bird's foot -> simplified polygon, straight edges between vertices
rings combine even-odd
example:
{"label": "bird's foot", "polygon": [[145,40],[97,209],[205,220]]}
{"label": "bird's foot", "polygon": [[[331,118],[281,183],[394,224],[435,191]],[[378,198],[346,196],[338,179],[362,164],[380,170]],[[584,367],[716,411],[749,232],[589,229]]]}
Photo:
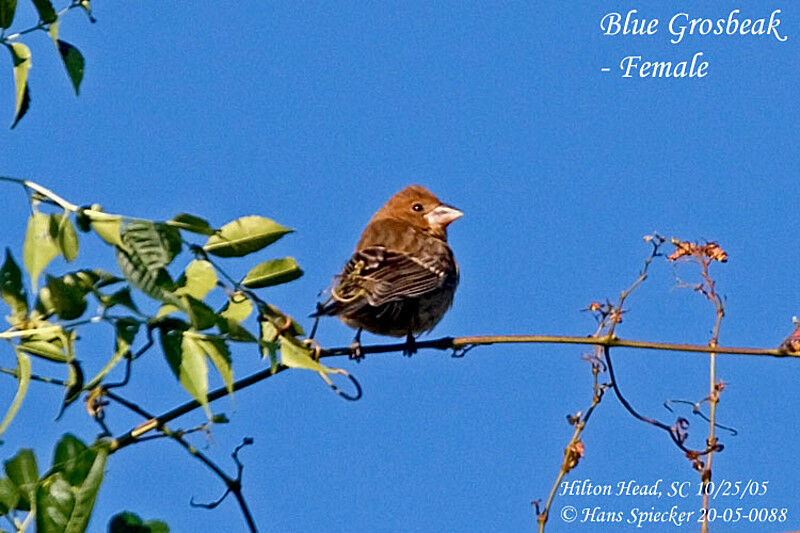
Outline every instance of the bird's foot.
{"label": "bird's foot", "polygon": [[364,359],[364,355],[361,344],[359,340],[355,340],[351,343],[350,348],[349,358],[354,361],[359,362]]}
{"label": "bird's foot", "polygon": [[412,334],[408,334],[406,341],[406,345],[403,350],[403,355],[409,357],[413,356],[417,352],[416,341]]}

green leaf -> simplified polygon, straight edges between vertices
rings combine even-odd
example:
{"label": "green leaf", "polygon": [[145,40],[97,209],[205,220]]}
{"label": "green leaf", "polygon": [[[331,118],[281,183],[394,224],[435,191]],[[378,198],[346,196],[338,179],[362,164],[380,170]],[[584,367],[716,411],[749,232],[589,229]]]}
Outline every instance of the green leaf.
{"label": "green leaf", "polygon": [[169,529],[166,523],[156,520],[152,520],[145,522],[136,514],[129,512],[125,512],[117,514],[113,517],[109,524],[108,533],[169,533]]}
{"label": "green leaf", "polygon": [[304,336],[304,332],[300,324],[290,317],[289,317],[282,312],[275,306],[270,304],[266,304],[261,306],[260,310],[264,315],[265,318],[271,319],[274,324],[282,328],[286,321],[290,319],[291,323],[287,331],[292,335],[297,336]]}
{"label": "green leaf", "polygon": [[213,255],[224,257],[240,257],[259,250],[278,240],[283,236],[293,231],[267,218],[259,216],[246,216],[233,221],[225,225],[216,234],[211,236],[204,247],[205,251]]}
{"label": "green leaf", "polygon": [[230,353],[227,346],[223,340],[219,339],[199,339],[198,337],[197,342],[209,358],[219,372],[230,395],[233,395],[233,388],[234,380]]}
{"label": "green leaf", "polygon": [[[193,260],[187,267],[184,273],[177,282],[177,287],[174,291],[175,296],[190,296],[196,300],[200,301],[217,285],[217,277],[216,272],[213,267],[208,261],[202,260]],[[179,310],[179,307],[172,305],[165,305],[157,313],[157,317],[164,316],[172,312]]]}
{"label": "green leaf", "polygon": [[179,231],[174,228],[148,221],[137,221],[127,225],[122,232],[121,237],[123,243],[131,252],[139,257],[146,268],[150,270],[159,270],[168,266],[174,258],[181,250],[182,244]]}
{"label": "green leaf", "polygon": [[57,362],[67,362],[70,360],[70,356],[60,347],[55,344],[55,340],[51,341],[32,340],[30,341],[25,341],[18,344],[17,347],[27,353]]}
{"label": "green leaf", "polygon": [[6,29],[10,27],[13,21],[16,9],[17,0],[0,0],[0,28]]}
{"label": "green leaf", "polygon": [[30,359],[26,354],[22,352],[15,346],[15,351],[17,362],[16,375],[17,373],[17,390],[10,406],[5,416],[0,424],[0,437],[14,418],[20,407],[27,391],[31,376],[31,366]]}
{"label": "green leaf", "polygon": [[166,222],[166,224],[194,233],[206,235],[214,235],[218,230],[211,227],[208,221],[199,217],[184,213],[180,213],[172,219]]}
{"label": "green leaf", "polygon": [[259,334],[260,336],[259,343],[262,359],[270,358],[271,368],[274,373],[277,369],[277,355],[280,348],[280,344],[278,338],[278,330],[269,319],[259,319]]}
{"label": "green leaf", "polygon": [[281,259],[276,259],[264,262],[251,269],[247,274],[241,283],[246,287],[251,288],[259,288],[277,285],[291,281],[300,277],[303,273],[293,257],[286,257]]}
{"label": "green leaf", "polygon": [[39,483],[36,492],[36,511],[37,531],[47,533],[81,533],[85,532],[105,470],[109,449],[107,444],[103,442],[94,445],[90,448],[72,435],[65,435],[56,446],[53,467],[47,476]]}
{"label": "green leaf", "polygon": [[35,6],[40,18],[43,23],[49,24],[56,21],[58,17],[52,4],[49,0],[32,0]]}
{"label": "green leaf", "polygon": [[53,238],[50,231],[51,217],[42,213],[34,212],[29,219],[23,249],[24,265],[30,276],[34,293],[38,288],[38,277],[41,272],[58,254],[58,247]]}
{"label": "green leaf", "polygon": [[27,316],[28,311],[27,296],[23,287],[21,271],[12,256],[10,250],[6,247],[6,256],[5,261],[0,271],[0,295],[5,302],[11,307],[13,322],[19,321]]}
{"label": "green leaf", "polygon": [[47,32],[54,44],[57,42],[59,33],[59,21],[57,20],[51,24],[47,30]]}
{"label": "green leaf", "polygon": [[0,478],[0,515],[4,515],[15,509],[20,498],[20,494],[15,484],[6,478]]}
{"label": "green leaf", "polygon": [[59,252],[63,255],[67,262],[73,261],[78,256],[78,239],[76,231],[68,216],[64,215],[51,215],[51,224],[57,224],[57,228],[55,232],[55,239]]}
{"label": "green leaf", "polygon": [[30,104],[30,95],[27,81],[29,72],[31,65],[31,54],[29,48],[23,44],[18,42],[14,42],[6,45],[11,53],[14,65],[15,95],[15,107],[14,120],[11,126],[12,130],[26,113]]}
{"label": "green leaf", "polygon": [[148,533],[169,533],[170,530],[165,522],[158,520],[149,520],[143,524],[146,529],[145,531]]}
{"label": "green leaf", "polygon": [[176,286],[166,269],[151,270],[143,263],[140,256],[134,253],[130,254],[117,247],[116,252],[117,262],[124,276],[135,286],[151,297],[162,302],[180,306],[181,302],[172,292]]}
{"label": "green leaf", "polygon": [[86,12],[89,19],[91,23],[95,23],[97,21],[96,20],[92,14],[92,10],[91,8],[90,1],[88,0],[79,0],[79,4],[84,10]]}
{"label": "green leaf", "polygon": [[35,307],[38,315],[34,315],[35,318],[48,317],[56,313],[63,319],[72,319],[77,318],[85,312],[87,305],[86,297],[89,292],[95,293],[102,302],[107,296],[101,294],[97,289],[123,280],[96,268],[95,270],[81,270],[69,273],[59,278],[47,277],[47,285],[40,291]]}
{"label": "green leaf", "polygon": [[248,318],[253,309],[253,304],[242,292],[238,291],[230,294],[228,301],[219,314],[224,318],[234,320],[237,322],[241,322]]}
{"label": "green leaf", "polygon": [[312,357],[313,351],[308,348],[285,337],[280,337],[281,363],[286,366],[292,368],[299,368],[311,370],[318,372],[325,372],[332,370],[322,365]]}
{"label": "green leaf", "polygon": [[91,270],[83,269],[63,275],[65,282],[74,284],[79,286],[87,293],[92,291],[92,289],[101,288],[124,281],[123,278],[118,277],[100,269],[95,269]]}
{"label": "green leaf", "polygon": [[106,443],[101,443],[92,446],[92,450],[96,452],[90,469],[85,479],[78,488],[75,494],[75,505],[65,529],[65,533],[82,533],[86,530],[96,499],[97,494],[104,477],[105,467],[109,453],[109,449]]}
{"label": "green leaf", "polygon": [[216,272],[210,262],[203,260],[193,260],[186,268],[183,276],[178,282],[179,287],[175,292],[180,295],[189,295],[201,301],[217,284],[217,277]]}
{"label": "green leaf", "polygon": [[59,420],[68,406],[78,399],[83,389],[84,383],[84,376],[79,361],[73,359],[67,362],[68,368],[68,377],[65,383],[66,390],[64,399],[56,419]]}
{"label": "green leaf", "polygon": [[190,395],[201,404],[210,418],[211,414],[209,409],[207,396],[208,386],[207,366],[203,349],[199,346],[195,339],[180,329],[161,327],[160,332],[161,345],[168,363],[179,382]]}
{"label": "green leaf", "polygon": [[219,316],[217,322],[220,333],[226,335],[229,340],[237,342],[256,343],[258,341],[255,336],[238,322],[232,319]]}
{"label": "green leaf", "polygon": [[46,477],[39,485],[36,494],[36,517],[37,533],[64,533],[69,517],[75,504],[75,497],[71,487],[59,472]]}
{"label": "green leaf", "polygon": [[140,528],[143,524],[142,519],[134,513],[126,511],[113,516],[109,524],[109,533],[140,533]]}
{"label": "green leaf", "polygon": [[149,222],[135,222],[128,225],[122,232],[122,238],[125,248],[117,248],[116,253],[117,261],[125,277],[140,289],[154,299],[180,307],[180,300],[171,292],[175,289],[175,285],[165,268],[181,250],[180,232],[174,228]]}
{"label": "green leaf", "polygon": [[55,447],[51,472],[59,472],[63,474],[65,480],[72,486],[78,486],[82,484],[86,478],[90,470],[95,459],[96,451],[90,448],[84,443],[72,434],[64,434]]}
{"label": "green leaf", "polygon": [[221,334],[225,334],[230,341],[245,342],[258,342],[256,338],[246,329],[239,323],[244,320],[252,313],[253,307],[252,303],[242,292],[235,292],[229,296],[229,300],[218,314],[217,325]]}
{"label": "green leaf", "polygon": [[[85,214],[91,221],[91,227],[100,238],[110,245],[119,247],[124,249],[126,245],[122,242],[121,233],[122,219],[118,216],[109,215],[105,216],[94,214]],[[101,211],[100,206],[94,204],[91,209],[97,211]]]}
{"label": "green leaf", "polygon": [[133,301],[129,287],[125,287],[109,295],[104,295],[99,298],[104,307],[110,308],[116,305],[121,305],[137,313],[139,312],[137,307]]}
{"label": "green leaf", "polygon": [[190,296],[187,295],[180,297],[185,304],[185,308],[194,328],[198,330],[203,330],[212,327],[217,323],[218,315],[205,303]]}
{"label": "green leaf", "polygon": [[54,312],[63,320],[71,320],[79,318],[87,310],[86,292],[84,288],[77,284],[75,278],[70,279],[53,277],[48,275],[46,278],[47,282],[46,287],[42,289],[39,296],[39,300],[43,309],[48,312]]}
{"label": "green leaf", "polygon": [[111,358],[106,364],[84,388],[90,390],[97,386],[116,365],[125,357],[130,357],[130,348],[140,327],[139,321],[129,318],[122,318],[116,321],[115,326],[116,335],[115,338],[115,350]]}
{"label": "green leaf", "polygon": [[20,498],[16,509],[23,510],[29,510],[32,503],[35,502],[36,486],[39,478],[38,469],[35,457],[31,449],[21,449],[14,457],[4,462],[4,466],[7,477],[13,482],[20,492]]}
{"label": "green leaf", "polygon": [[57,48],[72,84],[76,95],[79,95],[80,85],[83,79],[85,62],[84,58],[80,51],[74,46],[67,42],[62,40],[57,40],[56,43]]}
{"label": "green leaf", "polygon": [[307,369],[317,372],[322,379],[335,390],[339,390],[333,383],[328,374],[342,374],[347,375],[347,372],[341,369],[327,367],[319,363],[313,356],[314,352],[312,350],[293,339],[281,335],[280,340],[281,363],[286,366],[292,368]]}

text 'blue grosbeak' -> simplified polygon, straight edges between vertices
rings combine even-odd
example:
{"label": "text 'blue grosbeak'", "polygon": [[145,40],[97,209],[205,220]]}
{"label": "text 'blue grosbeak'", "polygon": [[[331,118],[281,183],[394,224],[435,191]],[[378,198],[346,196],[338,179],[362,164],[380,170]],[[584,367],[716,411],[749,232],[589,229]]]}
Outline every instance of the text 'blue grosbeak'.
{"label": "text 'blue grosbeak'", "polygon": [[414,335],[433,329],[451,306],[459,278],[459,270],[452,251],[447,242],[447,226],[464,214],[460,211],[444,204],[427,189],[418,185],[410,185],[396,194],[372,217],[364,231],[354,253],[341,272],[334,279],[330,298],[319,306],[314,316],[336,316],[345,324],[357,330],[352,357],[361,359],[360,334],[364,329],[373,333],[398,337],[406,336],[409,344],[406,354],[413,353]]}

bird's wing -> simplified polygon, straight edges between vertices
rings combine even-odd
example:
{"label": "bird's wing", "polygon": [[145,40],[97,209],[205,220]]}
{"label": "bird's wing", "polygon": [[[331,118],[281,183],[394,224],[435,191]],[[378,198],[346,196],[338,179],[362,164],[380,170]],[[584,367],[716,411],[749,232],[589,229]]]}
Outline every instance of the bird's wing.
{"label": "bird's wing", "polygon": [[352,302],[357,305],[366,303],[372,306],[377,307],[385,303],[402,299],[419,297],[442,286],[447,280],[447,265],[435,258],[426,260],[404,253],[390,250],[382,246],[372,246],[356,251],[337,278],[336,286],[332,290],[332,296],[340,305]]}

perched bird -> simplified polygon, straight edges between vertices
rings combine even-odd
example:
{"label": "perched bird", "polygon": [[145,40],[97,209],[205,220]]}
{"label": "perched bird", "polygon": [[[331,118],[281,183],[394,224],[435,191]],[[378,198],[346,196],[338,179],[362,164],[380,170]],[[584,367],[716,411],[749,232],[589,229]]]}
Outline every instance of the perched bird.
{"label": "perched bird", "polygon": [[408,343],[405,353],[410,356],[414,351],[414,336],[433,329],[451,306],[459,277],[459,270],[452,251],[447,242],[447,226],[464,214],[456,208],[444,204],[426,188],[412,184],[396,194],[371,218],[358,243],[354,253],[341,272],[334,278],[329,300],[319,305],[314,316],[336,316],[347,325],[358,330],[352,346],[351,358],[361,359],[360,337],[362,329],[377,334],[399,337],[406,336]]}

